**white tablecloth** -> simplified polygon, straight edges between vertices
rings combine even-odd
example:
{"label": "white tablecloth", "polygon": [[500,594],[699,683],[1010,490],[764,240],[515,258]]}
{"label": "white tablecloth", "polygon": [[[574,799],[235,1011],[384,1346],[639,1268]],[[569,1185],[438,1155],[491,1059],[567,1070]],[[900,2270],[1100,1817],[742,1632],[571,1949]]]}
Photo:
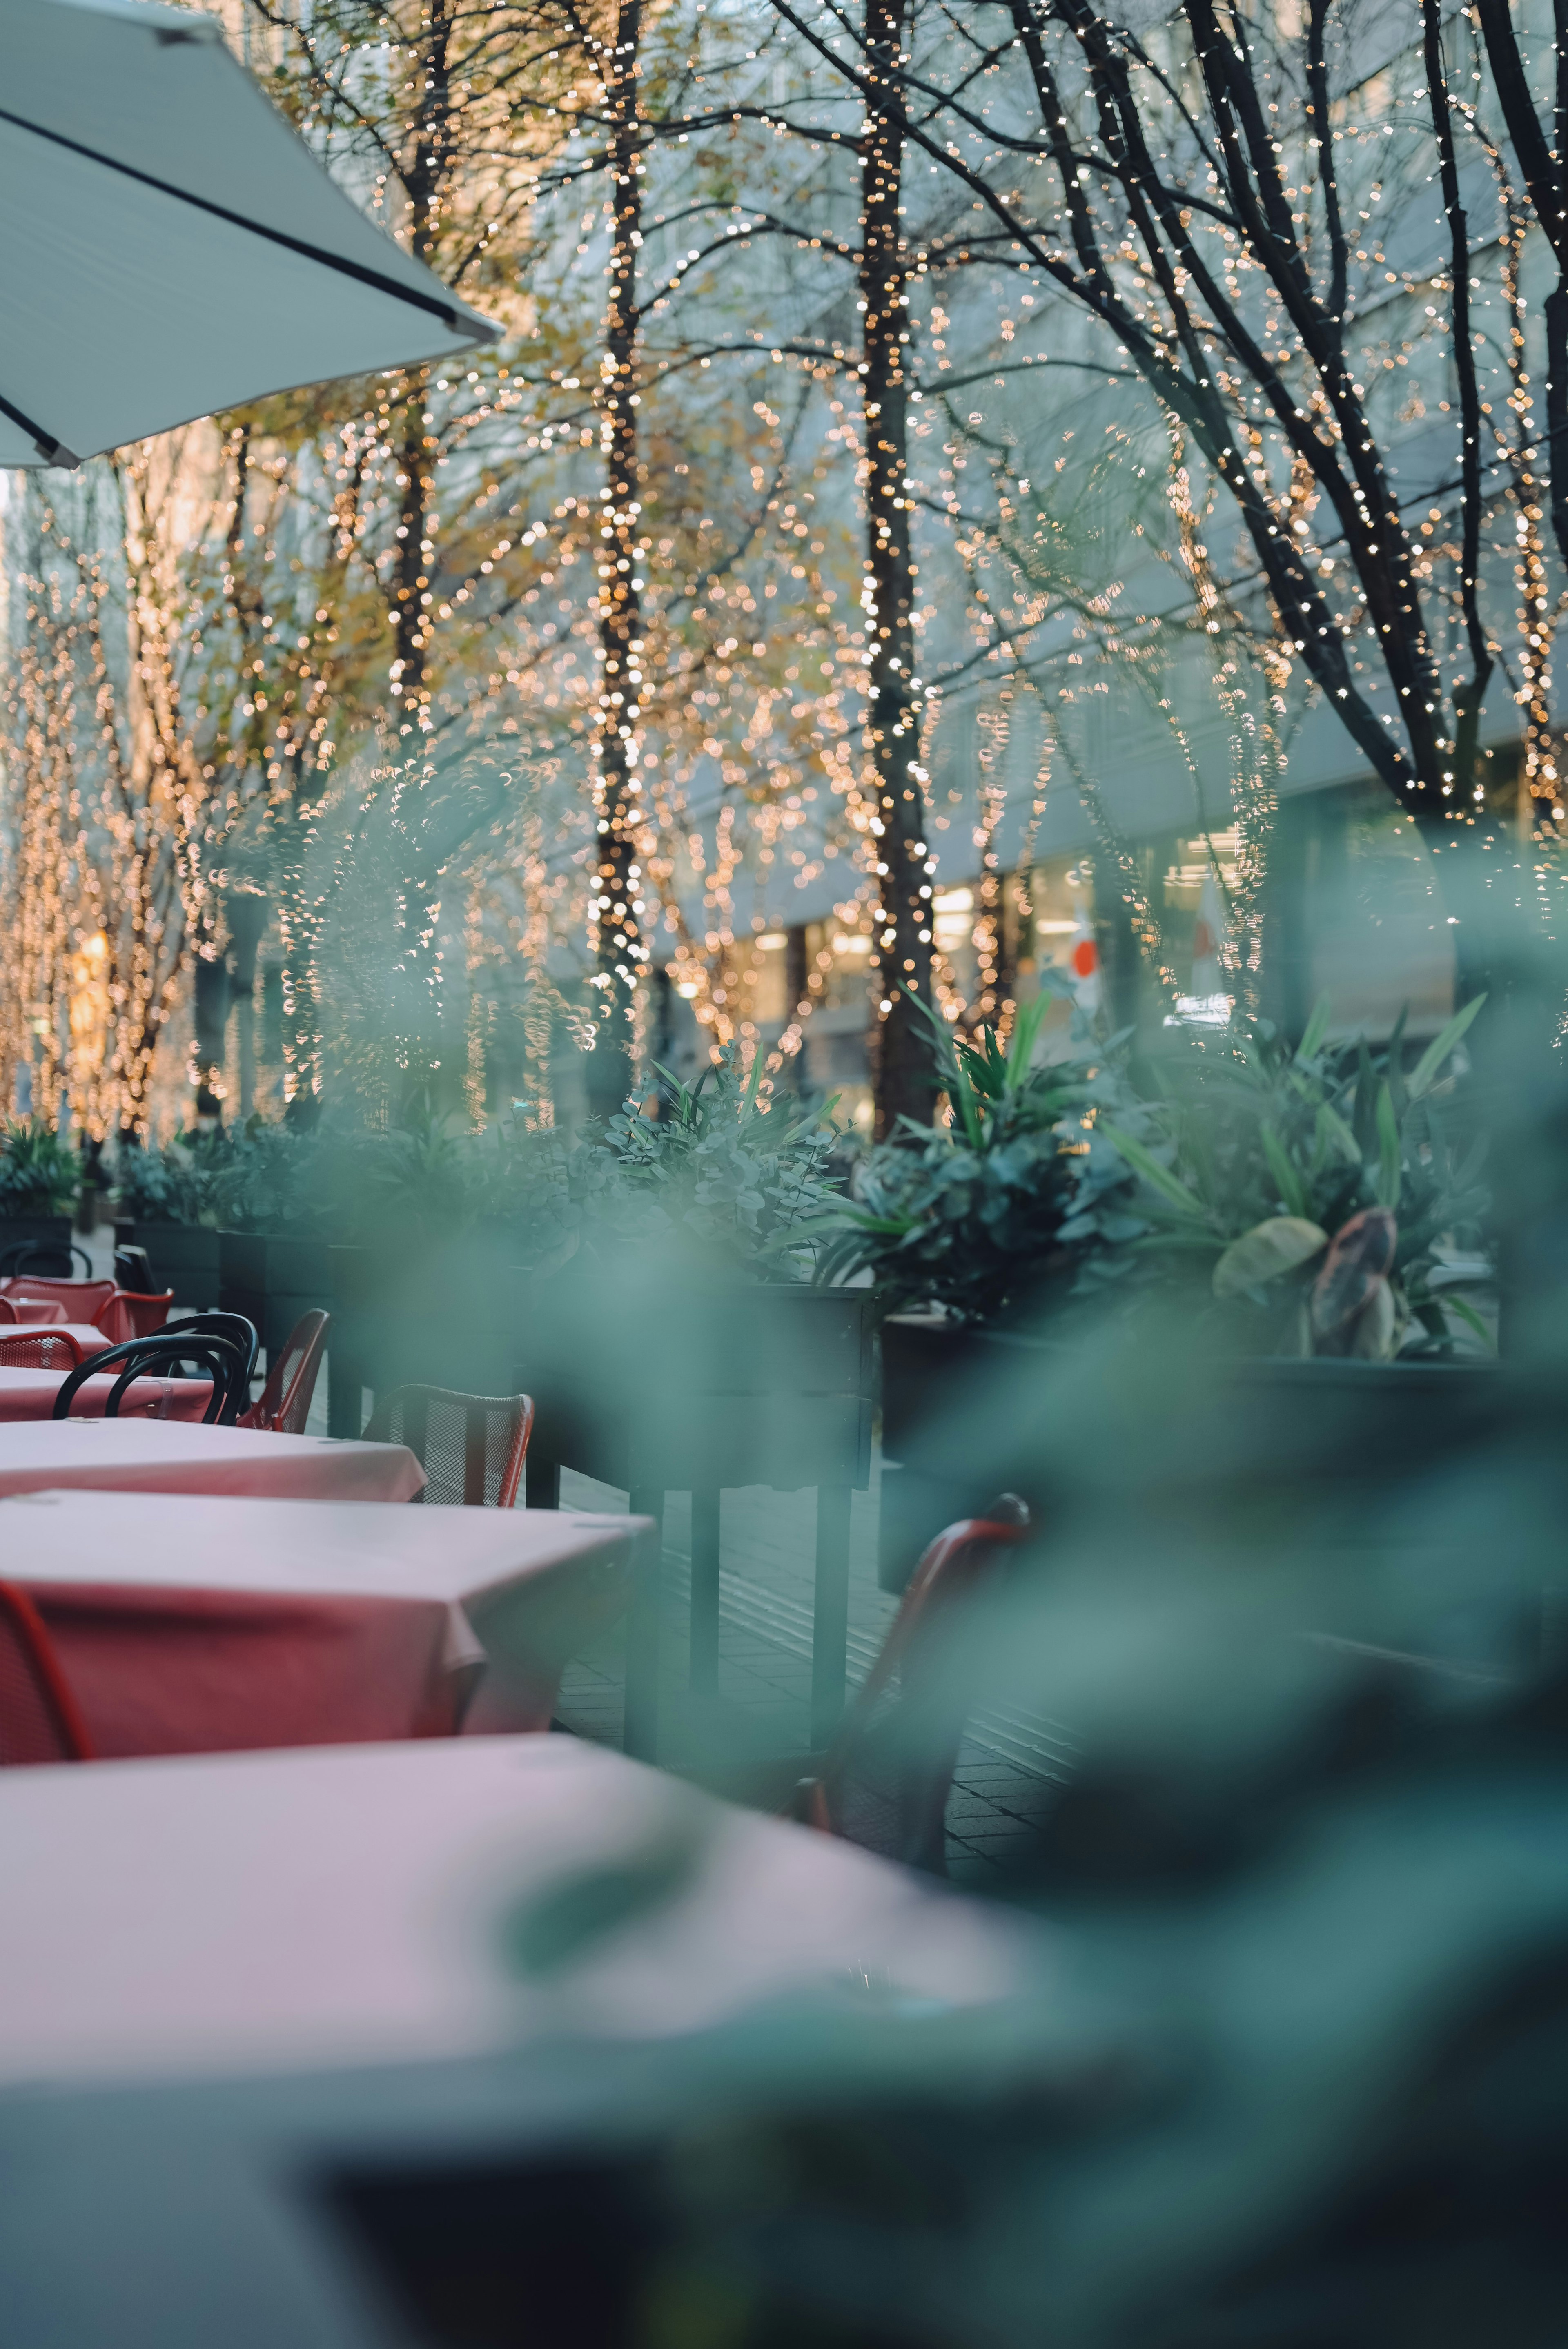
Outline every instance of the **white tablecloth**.
{"label": "white tablecloth", "polygon": [[[263,2072],[473,2054],[547,2029],[633,2035],[682,2032],[716,2023],[760,1997],[813,1989],[868,2013],[891,2002],[984,2002],[1013,1988],[1042,1947],[1034,1929],[812,1832],[712,1802],[668,1777],[580,1741],[554,1736],[0,1772],[0,2081],[67,2081]],[[629,1868],[642,1889],[552,1968],[549,1909],[574,1878]]]}

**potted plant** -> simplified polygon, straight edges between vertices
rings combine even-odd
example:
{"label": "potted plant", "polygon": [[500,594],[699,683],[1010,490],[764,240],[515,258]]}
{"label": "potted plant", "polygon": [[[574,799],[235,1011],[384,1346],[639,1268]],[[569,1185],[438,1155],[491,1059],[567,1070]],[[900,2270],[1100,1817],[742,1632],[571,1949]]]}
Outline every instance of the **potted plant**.
{"label": "potted plant", "polygon": [[219,1307],[244,1314],[255,1326],[270,1359],[282,1349],[298,1318],[308,1309],[330,1308],[333,1296],[324,1198],[319,1185],[321,1153],[315,1126],[284,1122],[269,1124],[257,1114],[235,1135],[213,1182],[213,1211],[219,1225]]}
{"label": "potted plant", "polygon": [[218,1179],[232,1146],[231,1138],[220,1130],[186,1132],[160,1148],[122,1140],[115,1161],[116,1243],[141,1247],[148,1256],[155,1289],[172,1288],[176,1306],[206,1309],[216,1304],[220,1289],[216,1195]]}
{"label": "potted plant", "polygon": [[466,1134],[449,1119],[423,1115],[402,1130],[337,1137],[323,1159],[325,1212],[343,1237],[328,1247],[334,1325],[330,1353],[329,1423],[333,1433],[357,1434],[364,1422],[363,1392],[416,1381],[485,1392],[507,1392],[513,1386],[523,1303],[523,1256],[507,1180],[510,1156],[506,1136]]}
{"label": "potted plant", "polygon": [[40,1252],[33,1269],[56,1271],[68,1277],[71,1266],[71,1219],[77,1195],[80,1169],[77,1155],[43,1119],[28,1117],[0,1122],[0,1257],[26,1245]]}
{"label": "potted plant", "polygon": [[[1322,1000],[1295,1048],[1263,1021],[1243,1030],[1220,1051],[1194,1050],[1167,1064],[1161,1092],[1125,1116],[1102,1117],[1099,1129],[1137,1178],[1132,1201],[1118,1201],[1116,1232],[1104,1231],[1085,1278],[1134,1295],[1152,1286],[1189,1299],[1196,1340],[1246,1356],[1383,1362],[1448,1362],[1492,1351],[1491,1332],[1465,1289],[1487,1287],[1492,1278],[1484,1253],[1483,1134],[1461,1147],[1449,1107],[1456,1085],[1449,1064],[1485,998],[1472,999],[1406,1071],[1403,1015],[1387,1046],[1327,1042],[1330,1004]],[[1129,1232],[1129,1205],[1142,1226]]]}
{"label": "potted plant", "polygon": [[[692,1682],[706,1695],[716,1687],[720,1490],[752,1484],[817,1489],[817,1588],[811,1707],[813,1742],[827,1737],[843,1702],[850,1493],[869,1482],[872,1406],[870,1289],[812,1286],[818,1225],[835,1195],[830,1163],[839,1140],[829,1117],[759,1097],[760,1056],[745,1081],[728,1050],[689,1088],[661,1070],[655,1115],[636,1103],[577,1144],[532,1136],[531,1245],[537,1252],[520,1373],[541,1407],[530,1455],[530,1502],[552,1502],[564,1464],[628,1489],[635,1508],[657,1514],[666,1489],[692,1492]],[[637,1624],[638,1684],[629,1692],[629,1742],[650,1751],[653,1618],[645,1609]]]}
{"label": "potted plant", "polygon": [[901,1589],[913,1560],[940,1525],[976,1511],[989,1496],[972,1477],[950,1408],[999,1350],[1041,1349],[1076,1278],[1078,1258],[1071,1239],[1093,1207],[1110,1216],[1130,1185],[1127,1167],[1098,1133],[1098,1112],[1120,1092],[1113,1061],[1078,1030],[1076,1058],[1037,1065],[1038,1036],[1057,990],[1048,986],[1018,1012],[1007,1047],[986,1027],[975,1042],[956,1035],[925,1005],[912,998],[927,1028],[934,1066],[949,1105],[950,1123],[932,1130],[909,1123],[871,1153],[861,1169],[853,1198],[838,1201],[822,1220],[820,1278],[870,1278],[882,1323],[882,1475],[879,1524],[879,1578],[887,1588]]}
{"label": "potted plant", "polygon": [[[835,1195],[829,1164],[839,1137],[824,1114],[758,1100],[759,1055],[745,1082],[728,1051],[688,1087],[661,1070],[656,1116],[634,1103],[582,1144],[543,1154],[532,1220],[539,1261],[528,1344],[533,1359],[550,1369],[542,1458],[557,1457],[615,1483],[680,1489],[706,1484],[859,1482],[861,1412],[801,1412],[803,1398],[868,1399],[865,1292],[810,1286],[817,1225]],[[660,1376],[648,1378],[646,1351],[627,1340],[638,1327],[659,1333]]]}

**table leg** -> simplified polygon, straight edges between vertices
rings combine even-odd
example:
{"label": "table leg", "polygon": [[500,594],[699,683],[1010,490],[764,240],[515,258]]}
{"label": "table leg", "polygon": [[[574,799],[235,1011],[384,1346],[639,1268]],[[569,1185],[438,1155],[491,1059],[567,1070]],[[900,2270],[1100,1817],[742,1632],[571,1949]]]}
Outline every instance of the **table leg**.
{"label": "table leg", "polygon": [[628,1755],[650,1762],[656,1758],[659,1694],[664,1492],[654,1488],[633,1489],[629,1496],[631,1514],[653,1517],[655,1526],[642,1559],[627,1627],[624,1726],[624,1747]]}
{"label": "table leg", "polygon": [[535,1454],[531,1448],[525,1457],[525,1507],[559,1509],[562,1463]]}
{"label": "table leg", "polygon": [[363,1372],[361,1363],[346,1342],[340,1346],[329,1346],[327,1356],[328,1391],[328,1433],[335,1437],[359,1438],[363,1426]]}
{"label": "table leg", "polygon": [[810,1748],[818,1753],[830,1743],[842,1715],[846,1685],[851,1495],[849,1487],[823,1486],[818,1490],[810,1725]]}
{"label": "table leg", "polygon": [[718,1686],[718,1645],[721,1495],[717,1488],[692,1489],[691,1497],[690,1685],[694,1695],[717,1696]]}

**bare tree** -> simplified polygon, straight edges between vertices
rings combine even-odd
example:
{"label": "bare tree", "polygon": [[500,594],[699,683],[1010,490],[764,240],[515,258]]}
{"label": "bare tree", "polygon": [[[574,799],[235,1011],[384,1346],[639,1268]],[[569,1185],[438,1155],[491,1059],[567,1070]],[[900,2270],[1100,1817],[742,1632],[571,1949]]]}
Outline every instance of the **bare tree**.
{"label": "bare tree", "polygon": [[[978,217],[961,232],[966,251],[1032,271],[1057,298],[1051,316],[1068,333],[1075,311],[1099,334],[1086,353],[1135,370],[1233,501],[1284,649],[1295,655],[1370,766],[1436,852],[1488,816],[1479,727],[1508,618],[1487,607],[1487,535],[1498,506],[1489,393],[1506,382],[1504,351],[1487,348],[1472,296],[1496,260],[1472,233],[1460,190],[1468,161],[1483,153],[1474,112],[1454,96],[1460,56],[1470,88],[1472,28],[1424,0],[1416,45],[1401,56],[1365,57],[1351,0],[1308,0],[1296,32],[1278,14],[1217,0],[1191,0],[1143,32],[1078,0],[1009,0],[939,11],[948,36],[903,68],[893,98],[863,30],[854,71],[867,105],[894,111],[905,142],[967,191]],[[1451,455],[1414,478],[1399,456],[1406,369],[1447,376]],[[1435,239],[1412,269],[1395,268],[1380,225],[1397,208],[1406,240]],[[823,30],[789,0],[773,4],[805,40],[825,48]],[[1544,181],[1536,202],[1565,209]]]}

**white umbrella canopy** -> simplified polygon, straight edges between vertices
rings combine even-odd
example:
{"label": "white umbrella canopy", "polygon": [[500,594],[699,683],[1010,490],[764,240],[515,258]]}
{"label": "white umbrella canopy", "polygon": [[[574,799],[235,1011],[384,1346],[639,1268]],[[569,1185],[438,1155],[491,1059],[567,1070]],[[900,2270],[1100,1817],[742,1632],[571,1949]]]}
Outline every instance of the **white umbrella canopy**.
{"label": "white umbrella canopy", "polygon": [[0,468],[70,464],[279,389],[452,356],[494,338],[497,331],[355,209],[229,51],[213,19],[133,0],[0,0]]}

